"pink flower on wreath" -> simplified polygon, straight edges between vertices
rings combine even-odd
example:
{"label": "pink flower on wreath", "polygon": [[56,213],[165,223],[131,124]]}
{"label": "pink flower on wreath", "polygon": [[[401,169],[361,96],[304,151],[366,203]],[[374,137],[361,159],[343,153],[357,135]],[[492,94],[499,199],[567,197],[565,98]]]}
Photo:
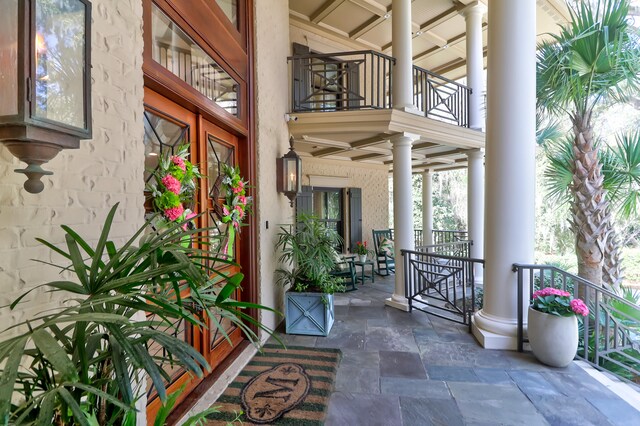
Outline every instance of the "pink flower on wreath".
{"label": "pink flower on wreath", "polygon": [[171,159],[171,160],[173,163],[174,164],[182,170],[184,171],[186,170],[186,166],[184,161],[181,157],[175,156],[174,155]]}
{"label": "pink flower on wreath", "polygon": [[176,194],[180,194],[179,193],[181,189],[181,184],[179,180],[178,180],[174,177],[170,175],[165,175],[167,176],[163,177],[161,181],[163,185],[167,188],[167,190]]}
{"label": "pink flower on wreath", "polygon": [[562,290],[551,287],[547,287],[545,288],[537,291],[533,293],[533,299],[535,299],[539,297],[544,297],[552,295],[565,297],[569,297],[570,293]]}
{"label": "pink flower on wreath", "polygon": [[237,197],[239,198],[238,199],[239,203],[243,204],[243,205],[247,203],[247,201],[246,196],[241,195]]}
{"label": "pink flower on wreath", "polygon": [[241,193],[243,190],[243,188],[239,186],[234,188],[233,187],[232,192],[235,194]]}
{"label": "pink flower on wreath", "polygon": [[245,213],[241,206],[236,206],[235,209],[238,213],[240,219],[242,219],[244,217]]}
{"label": "pink flower on wreath", "polygon": [[181,203],[179,206],[170,208],[165,210],[164,214],[167,219],[171,221],[174,221],[181,217],[184,212],[184,208]]}
{"label": "pink flower on wreath", "polygon": [[574,299],[570,302],[570,306],[572,310],[575,314],[583,316],[587,316],[589,313],[589,309],[581,299]]}
{"label": "pink flower on wreath", "polygon": [[184,224],[182,225],[182,229],[187,232],[187,228],[191,219],[197,216],[194,212],[187,214],[184,220]]}
{"label": "pink flower on wreath", "polygon": [[230,213],[226,206],[223,206],[222,211],[223,211],[223,215],[225,216],[229,216],[230,214]]}
{"label": "pink flower on wreath", "polygon": [[233,221],[233,226],[236,230],[239,229],[239,222],[237,221]]}

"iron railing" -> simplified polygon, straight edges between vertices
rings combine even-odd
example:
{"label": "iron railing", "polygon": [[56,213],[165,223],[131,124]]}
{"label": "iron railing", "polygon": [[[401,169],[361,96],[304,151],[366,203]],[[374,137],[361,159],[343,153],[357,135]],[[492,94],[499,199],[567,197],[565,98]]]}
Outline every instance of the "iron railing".
{"label": "iron railing", "polygon": [[[416,247],[424,245],[423,234],[423,233],[422,229],[414,229],[414,246]],[[392,240],[393,238],[394,232],[394,228],[388,228],[391,232]]]}
{"label": "iron railing", "polygon": [[463,127],[469,127],[469,97],[471,93],[470,88],[420,67],[413,66],[413,100],[414,104],[426,117],[446,122]]}
{"label": "iron railing", "polygon": [[[514,264],[513,269],[517,273],[518,287],[518,351],[523,351],[525,340],[524,325],[524,317],[525,307],[535,290],[547,287],[556,287],[569,292],[575,297],[582,298],[589,308],[591,314],[583,319],[579,316],[580,342],[576,357],[600,369],[605,369],[624,379],[640,384],[640,311],[639,307],[610,291],[584,279],[553,266]],[[525,298],[525,291],[528,291],[528,299]]]}
{"label": "iron railing", "polygon": [[432,230],[432,238],[433,244],[439,244],[456,242],[463,241],[468,239],[468,232],[460,230]]}
{"label": "iron railing", "polygon": [[[295,55],[287,59],[291,63],[292,85],[292,112],[329,111],[372,109],[387,109],[393,107],[393,98],[392,81],[395,58],[373,51],[353,51],[322,54]],[[412,71],[413,99],[414,104],[426,117],[464,127],[469,127],[469,102],[470,88],[422,68],[414,66]]]}
{"label": "iron railing", "polygon": [[484,264],[483,260],[469,258],[470,246],[473,244],[469,241],[460,241],[455,243],[438,244],[420,247],[415,250],[401,250],[404,268],[405,294],[408,300],[410,310],[417,309],[428,314],[456,322],[469,325],[472,314],[477,306],[474,270],[474,264]]}
{"label": "iron railing", "polygon": [[298,55],[287,58],[292,66],[292,112],[323,111],[329,111],[391,108],[391,86],[394,58],[372,51],[356,51],[325,54]]}

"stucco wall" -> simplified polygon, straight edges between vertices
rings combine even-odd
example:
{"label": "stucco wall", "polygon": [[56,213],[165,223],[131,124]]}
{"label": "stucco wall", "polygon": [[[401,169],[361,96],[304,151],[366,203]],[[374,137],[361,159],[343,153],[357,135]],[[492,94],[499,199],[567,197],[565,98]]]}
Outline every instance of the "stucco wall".
{"label": "stucco wall", "polygon": [[[274,272],[277,265],[277,255],[274,250],[274,245],[279,228],[278,224],[291,223],[292,211],[287,198],[276,191],[276,159],[287,152],[289,135],[284,116],[288,109],[288,100],[287,96],[289,83],[286,59],[290,50],[288,27],[288,0],[257,0],[255,6],[256,126],[257,160],[258,172],[257,193],[259,233],[258,259],[259,263],[260,303],[283,312],[283,290],[275,285]],[[268,312],[263,312],[261,318],[266,327],[274,327],[283,319]]]}
{"label": "stucco wall", "polygon": [[383,165],[377,165],[330,160],[325,160],[306,157],[303,160],[303,185],[310,185],[309,175],[330,176],[348,178],[346,185],[350,187],[362,189],[362,224],[363,238],[372,247],[373,243],[371,229],[388,229],[389,217],[388,205],[389,205],[388,167]]}
{"label": "stucco wall", "polygon": [[[53,176],[43,178],[45,189],[41,194],[29,194],[22,187],[25,175],[13,173],[13,169],[25,167],[0,144],[0,307],[7,304],[28,288],[61,277],[56,269],[30,260],[61,261],[34,239],[40,237],[57,244],[63,244],[64,238],[60,225],[67,224],[94,244],[99,235],[103,221],[110,207],[119,201],[120,205],[111,234],[117,242],[129,237],[143,221],[143,126],[142,122],[143,100],[142,48],[142,5],[140,0],[93,0],[92,54],[93,140],[81,142],[80,149],[63,151],[43,168],[54,172]],[[30,318],[55,304],[64,295],[41,292],[34,293],[22,309],[9,314],[7,309],[2,309],[3,326]]]}

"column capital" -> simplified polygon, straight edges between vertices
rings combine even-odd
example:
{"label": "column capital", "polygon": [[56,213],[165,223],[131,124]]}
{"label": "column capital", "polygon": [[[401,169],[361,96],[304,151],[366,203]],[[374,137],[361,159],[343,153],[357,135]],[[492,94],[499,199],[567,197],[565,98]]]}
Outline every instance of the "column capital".
{"label": "column capital", "polygon": [[473,149],[465,151],[465,153],[469,159],[479,159],[483,158],[485,154],[483,150],[479,148],[477,149]]}
{"label": "column capital", "polygon": [[387,139],[394,145],[401,145],[408,144],[412,145],[416,141],[420,139],[420,135],[415,134],[406,132],[401,132],[392,136]]}
{"label": "column capital", "polygon": [[470,3],[463,9],[459,13],[466,18],[470,16],[477,15],[483,16],[487,13],[487,9],[486,5],[478,1]]}

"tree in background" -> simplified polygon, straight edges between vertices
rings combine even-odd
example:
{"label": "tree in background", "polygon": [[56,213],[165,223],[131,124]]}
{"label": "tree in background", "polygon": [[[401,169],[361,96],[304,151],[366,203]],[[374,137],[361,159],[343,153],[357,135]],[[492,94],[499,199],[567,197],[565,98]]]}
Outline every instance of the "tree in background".
{"label": "tree in background", "polygon": [[589,2],[568,3],[572,21],[561,27],[560,34],[552,36],[553,40],[539,45],[537,63],[537,106],[539,112],[551,116],[567,115],[570,119],[573,133],[570,160],[571,225],[576,237],[576,252],[578,263],[578,275],[594,283],[602,283],[602,271],[606,248],[610,240],[611,228],[609,205],[607,198],[598,146],[592,123],[593,110],[598,104],[606,103],[610,105],[627,99],[630,93],[637,92],[638,78],[637,71],[640,67],[640,50],[637,43],[637,38],[627,23],[629,0],[602,0],[593,5]]}
{"label": "tree in background", "polygon": [[[615,217],[625,221],[634,220],[638,215],[638,205],[640,201],[640,132],[636,131],[622,136],[618,136],[616,146],[612,147],[604,145],[599,152],[599,161],[602,165],[603,183],[607,200],[614,211]],[[545,141],[544,147],[548,162],[544,174],[549,198],[555,205],[567,205],[571,200],[569,189],[573,178],[572,169],[573,153],[572,148],[573,142],[569,138]],[[610,220],[609,236],[605,250],[605,255],[602,271],[603,282],[616,288],[622,280],[622,268],[621,249],[624,241],[619,241],[619,235],[614,229]]]}

